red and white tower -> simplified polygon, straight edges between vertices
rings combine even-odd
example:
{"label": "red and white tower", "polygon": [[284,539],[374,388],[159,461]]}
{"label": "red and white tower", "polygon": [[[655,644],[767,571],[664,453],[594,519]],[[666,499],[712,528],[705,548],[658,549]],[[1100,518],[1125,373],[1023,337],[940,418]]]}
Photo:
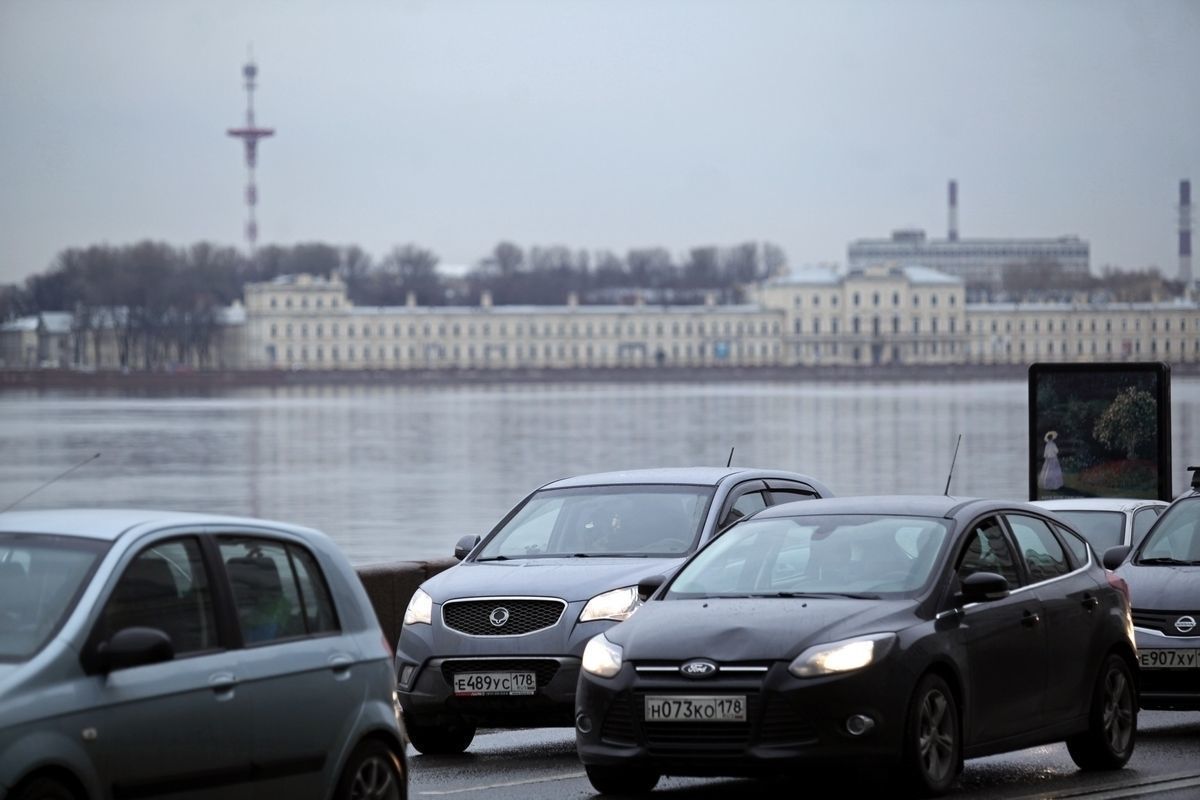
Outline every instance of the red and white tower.
{"label": "red and white tower", "polygon": [[258,127],[254,119],[253,96],[256,85],[257,67],[251,59],[243,68],[247,98],[246,122],[243,127],[228,129],[227,135],[243,140],[245,148],[245,160],[247,168],[247,182],[245,194],[248,212],[245,232],[250,254],[254,254],[258,232],[255,211],[257,200],[257,189],[255,179],[255,170],[257,158],[257,145],[259,140],[274,135],[274,129]]}

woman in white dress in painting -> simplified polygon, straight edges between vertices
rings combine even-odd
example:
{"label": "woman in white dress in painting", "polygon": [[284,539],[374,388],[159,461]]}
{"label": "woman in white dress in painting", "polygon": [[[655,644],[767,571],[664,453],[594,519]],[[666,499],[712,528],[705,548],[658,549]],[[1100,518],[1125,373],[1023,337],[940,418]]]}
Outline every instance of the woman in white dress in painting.
{"label": "woman in white dress in painting", "polygon": [[1058,458],[1058,449],[1055,441],[1058,434],[1054,431],[1048,431],[1045,435],[1044,457],[1043,464],[1039,476],[1038,484],[1040,488],[1048,490],[1056,490],[1061,488],[1064,482],[1060,464]]}

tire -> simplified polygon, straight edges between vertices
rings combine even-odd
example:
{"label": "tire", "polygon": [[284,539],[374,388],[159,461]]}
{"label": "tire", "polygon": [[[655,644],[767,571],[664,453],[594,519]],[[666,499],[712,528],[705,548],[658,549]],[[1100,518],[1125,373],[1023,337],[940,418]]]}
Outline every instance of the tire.
{"label": "tire", "polygon": [[465,752],[472,742],[476,732],[475,724],[465,720],[460,720],[454,723],[445,725],[433,724],[423,724],[406,720],[406,725],[409,739],[414,748],[424,755],[456,755]]}
{"label": "tire", "polygon": [[954,783],[962,767],[961,721],[955,697],[946,681],[934,674],[927,674],[919,681],[910,702],[905,725],[901,767],[901,779],[915,797],[926,797],[944,794]]}
{"label": "tire", "polygon": [[1111,653],[1105,660],[1093,689],[1088,716],[1088,730],[1067,740],[1068,753],[1081,770],[1114,770],[1122,768],[1132,755],[1136,739],[1138,698],[1132,670],[1124,659]]}
{"label": "tire", "polygon": [[9,796],[10,800],[77,800],[77,795],[69,786],[52,777],[36,777],[18,785]]}
{"label": "tire", "polygon": [[644,768],[634,768],[617,765],[586,765],[585,770],[590,783],[601,794],[627,795],[647,793],[653,790],[660,778],[659,774]]}
{"label": "tire", "polygon": [[334,797],[338,800],[407,800],[407,781],[399,758],[386,744],[377,740],[366,740],[357,746],[349,758],[337,785]]}

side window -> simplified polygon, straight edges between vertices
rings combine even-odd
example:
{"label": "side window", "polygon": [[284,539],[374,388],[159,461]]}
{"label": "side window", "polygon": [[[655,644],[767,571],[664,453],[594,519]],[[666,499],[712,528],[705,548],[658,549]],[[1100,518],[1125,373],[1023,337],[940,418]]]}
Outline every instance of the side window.
{"label": "side window", "polygon": [[219,548],[232,589],[238,619],[246,645],[259,644],[306,635],[306,621],[297,581],[285,546],[279,542],[253,538],[221,537]]}
{"label": "side window", "polygon": [[785,503],[815,499],[815,495],[811,492],[799,490],[771,488],[770,492],[772,504],[777,505]]}
{"label": "side window", "polygon": [[1038,519],[1021,515],[1010,514],[1005,516],[1012,528],[1020,551],[1025,561],[1033,583],[1066,574],[1072,570],[1064,550],[1047,525]]}
{"label": "side window", "polygon": [[1143,540],[1159,516],[1161,509],[1156,507],[1147,507],[1137,511],[1134,517],[1133,527],[1132,546],[1135,547]]}
{"label": "side window", "polygon": [[339,627],[333,603],[325,579],[314,557],[304,549],[294,546],[288,547],[297,576],[307,633],[314,634],[338,631]]}
{"label": "side window", "polygon": [[766,507],[766,500],[762,492],[755,491],[743,494],[735,501],[721,523],[722,528],[742,518],[758,511]]}
{"label": "side window", "polygon": [[103,638],[108,638],[120,630],[131,627],[147,627],[162,630],[171,638],[176,657],[213,649],[219,645],[211,590],[198,543],[193,537],[159,543],[140,552],[120,577],[102,615]]}
{"label": "side window", "polygon": [[1021,584],[1020,574],[1011,550],[998,519],[993,517],[984,520],[977,524],[968,536],[967,541],[956,563],[956,570],[960,581],[969,575],[978,572],[993,572],[1006,578],[1010,586],[1015,588]]}
{"label": "side window", "polygon": [[1081,536],[1077,535],[1070,531],[1056,526],[1057,531],[1060,539],[1066,542],[1067,546],[1071,551],[1077,564],[1083,565],[1087,563],[1089,559],[1088,552],[1088,544]]}

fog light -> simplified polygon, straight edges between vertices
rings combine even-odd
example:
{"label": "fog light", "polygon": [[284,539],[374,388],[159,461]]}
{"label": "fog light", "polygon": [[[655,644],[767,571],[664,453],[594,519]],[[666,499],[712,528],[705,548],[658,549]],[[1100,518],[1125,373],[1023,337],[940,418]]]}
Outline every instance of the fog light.
{"label": "fog light", "polygon": [[400,676],[399,683],[404,686],[408,686],[411,681],[415,670],[415,666],[407,665],[402,668]]}
{"label": "fog light", "polygon": [[584,734],[589,734],[592,730],[593,726],[591,718],[585,714],[579,714],[576,719],[576,726],[579,731]]}
{"label": "fog light", "polygon": [[846,731],[853,736],[860,736],[868,732],[874,728],[875,724],[874,720],[868,716],[861,714],[856,714],[851,716],[846,720],[845,727]]}

